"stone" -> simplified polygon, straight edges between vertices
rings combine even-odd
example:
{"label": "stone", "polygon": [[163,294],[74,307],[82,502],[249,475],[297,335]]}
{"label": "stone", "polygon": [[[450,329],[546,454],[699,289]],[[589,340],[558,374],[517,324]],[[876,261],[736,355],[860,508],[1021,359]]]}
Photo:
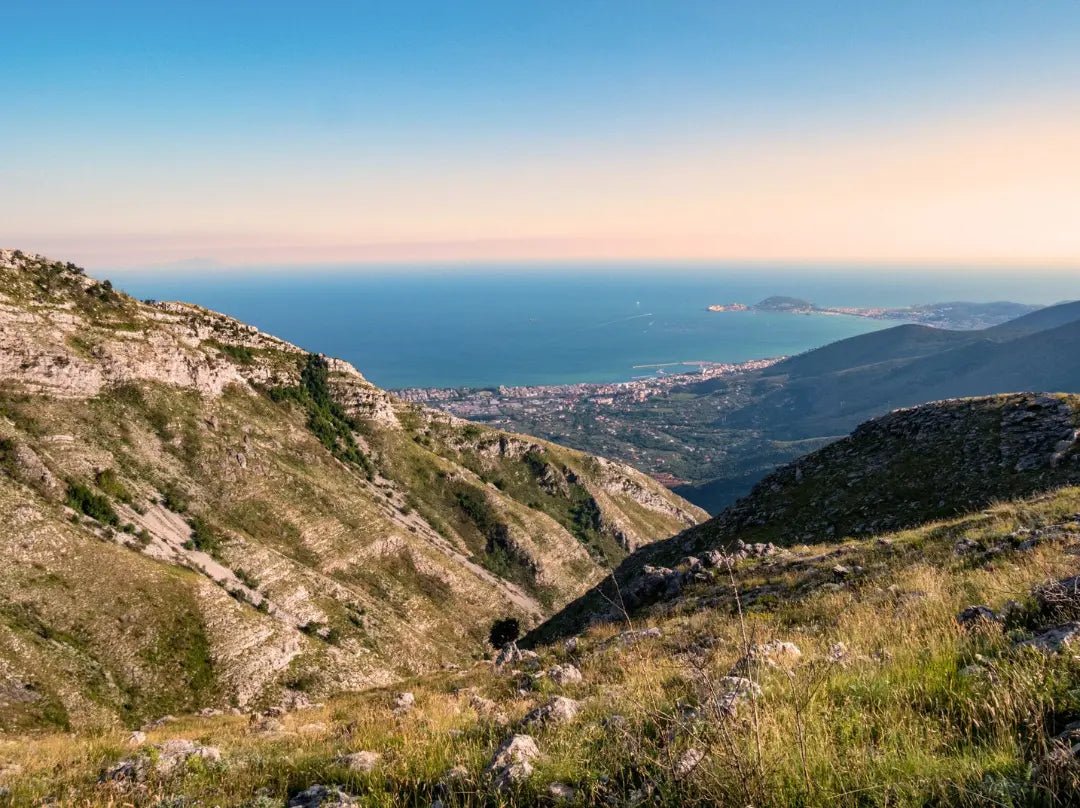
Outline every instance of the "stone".
{"label": "stone", "polygon": [[552,681],[561,686],[581,683],[583,679],[581,672],[577,667],[571,664],[560,664],[553,667],[547,671],[547,675]]}
{"label": "stone", "polygon": [[1080,641],[1080,621],[1073,621],[1046,630],[1032,639],[1025,641],[1021,645],[1029,646],[1048,653],[1056,653]]}
{"label": "stone", "polygon": [[779,640],[774,640],[766,643],[755,645],[750,649],[750,659],[770,667],[789,667],[797,663],[802,658],[802,652],[795,643]]}
{"label": "stone", "polygon": [[284,724],[276,718],[268,715],[263,715],[257,714],[252,716],[249,727],[252,732],[267,733],[277,733],[284,731]]}
{"label": "stone", "polygon": [[529,650],[520,651],[519,665],[526,670],[537,670],[540,666],[540,657],[536,652]]}
{"label": "stone", "polygon": [[654,627],[627,631],[617,635],[616,640],[621,645],[628,646],[645,639],[654,639],[662,637],[661,629]]}
{"label": "stone", "polygon": [[833,664],[843,665],[850,661],[850,652],[845,643],[839,641],[830,645],[826,655],[826,660]]}
{"label": "stone", "polygon": [[740,704],[759,697],[762,693],[760,686],[748,678],[740,676],[727,676],[721,678],[718,684],[719,695],[712,699],[712,706],[715,713],[721,716],[731,716],[736,712]]}
{"label": "stone", "polygon": [[548,788],[548,795],[557,801],[570,801],[576,798],[577,791],[572,787],[562,783],[551,783]]}
{"label": "stone", "polygon": [[527,714],[524,720],[524,725],[550,725],[567,723],[576,718],[581,706],[580,702],[561,696],[557,696],[550,701]]}
{"label": "stone", "polygon": [[146,742],[147,736],[145,732],[138,730],[134,730],[129,736],[127,740],[128,745],[133,746],[139,746]]}
{"label": "stone", "polygon": [[981,545],[977,542],[967,538],[964,538],[957,541],[954,546],[954,553],[958,555],[967,555],[981,550]]}
{"label": "stone", "polygon": [[718,550],[709,550],[701,556],[702,564],[707,568],[720,568],[727,566],[728,557],[722,552]]}
{"label": "stone", "polygon": [[701,763],[705,757],[705,753],[699,749],[695,748],[690,748],[683,753],[675,763],[673,772],[677,778],[684,778],[693,772]]}
{"label": "stone", "polygon": [[445,782],[456,782],[467,781],[470,777],[469,770],[464,766],[459,764],[454,766],[446,772],[442,779]]}
{"label": "stone", "polygon": [[221,758],[220,750],[215,747],[202,745],[193,741],[182,739],[172,739],[154,747],[157,751],[157,757],[154,767],[157,772],[163,774],[168,774],[186,764],[191,760],[197,758],[210,763],[220,762]]}
{"label": "stone", "polygon": [[191,760],[198,759],[211,763],[220,763],[222,754],[216,747],[206,746],[186,739],[173,739],[151,747],[150,751],[120,761],[105,771],[98,780],[102,782],[110,781],[125,782],[144,782],[152,772],[163,776],[167,776],[186,766]]}
{"label": "stone", "polygon": [[956,620],[961,627],[969,630],[980,626],[987,626],[999,623],[1000,619],[998,615],[986,605],[973,605],[965,608],[957,615]]}
{"label": "stone", "polygon": [[393,704],[393,709],[395,713],[401,714],[412,710],[415,705],[415,697],[413,693],[409,692],[401,692],[396,697]]}
{"label": "stone", "polygon": [[496,655],[494,661],[494,665],[496,669],[501,669],[505,667],[512,666],[520,662],[522,658],[521,652],[515,643],[511,642],[502,648]]}
{"label": "stone", "polygon": [[366,773],[372,772],[379,764],[382,757],[379,753],[368,751],[359,751],[342,756],[338,762],[350,770],[355,772]]}
{"label": "stone", "polygon": [[526,734],[515,734],[503,742],[497,750],[486,770],[497,788],[505,789],[529,779],[533,772],[533,762],[541,755],[534,738]]}
{"label": "stone", "polygon": [[315,784],[294,796],[288,803],[288,808],[344,808],[355,805],[355,799],[345,792],[335,787]]}
{"label": "stone", "polygon": [[149,722],[142,727],[142,731],[148,731],[160,728],[169,723],[175,722],[176,718],[171,715],[164,715],[164,716]]}

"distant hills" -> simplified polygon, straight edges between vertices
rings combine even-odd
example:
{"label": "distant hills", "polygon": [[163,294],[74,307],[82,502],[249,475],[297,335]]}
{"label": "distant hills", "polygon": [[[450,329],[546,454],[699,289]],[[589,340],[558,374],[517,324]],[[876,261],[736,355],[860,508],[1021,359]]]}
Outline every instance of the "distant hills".
{"label": "distant hills", "polygon": [[1042,309],[997,326],[976,331],[949,331],[918,325],[905,325],[844,340],[792,358],[762,371],[751,401],[720,419],[729,426],[760,428],[786,440],[841,434],[862,421],[892,409],[945,398],[987,395],[1015,390],[1080,391],[1080,302],[1070,302]]}

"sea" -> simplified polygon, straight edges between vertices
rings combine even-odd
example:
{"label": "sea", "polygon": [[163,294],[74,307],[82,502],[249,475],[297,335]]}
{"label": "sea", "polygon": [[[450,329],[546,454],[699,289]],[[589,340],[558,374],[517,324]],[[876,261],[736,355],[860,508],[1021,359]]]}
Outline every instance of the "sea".
{"label": "sea", "polygon": [[418,387],[482,387],[624,381],[656,374],[691,371],[695,362],[737,362],[799,353],[827,343],[897,324],[857,317],[750,312],[712,313],[708,304],[753,303],[772,295],[797,296],[823,306],[899,306],[953,300],[1049,303],[1080,295],[1077,277],[1046,272],[951,272],[868,267],[864,271],[748,266],[428,266],[387,267],[162,269],[111,273],[116,285],[139,298],[192,302],[226,313],[310,350],[345,358],[376,384],[391,389]]}

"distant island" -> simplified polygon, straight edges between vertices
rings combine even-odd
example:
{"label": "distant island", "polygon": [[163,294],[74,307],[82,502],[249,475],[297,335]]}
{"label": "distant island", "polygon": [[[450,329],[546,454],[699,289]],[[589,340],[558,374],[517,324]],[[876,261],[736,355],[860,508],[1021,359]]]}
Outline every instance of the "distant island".
{"label": "distant island", "polygon": [[943,302],[904,307],[822,307],[804,299],[778,295],[769,297],[753,305],[738,303],[714,304],[707,307],[708,311],[721,313],[755,311],[790,314],[862,317],[872,319],[901,321],[954,330],[972,330],[991,327],[1042,308],[1042,306],[1005,301],[985,303],[961,302]]}

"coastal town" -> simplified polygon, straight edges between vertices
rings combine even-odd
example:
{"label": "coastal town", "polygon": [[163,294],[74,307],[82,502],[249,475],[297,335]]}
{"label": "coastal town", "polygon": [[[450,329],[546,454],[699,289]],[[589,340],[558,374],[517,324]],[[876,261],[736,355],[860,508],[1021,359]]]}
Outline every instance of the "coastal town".
{"label": "coastal town", "polygon": [[428,405],[467,419],[490,420],[502,417],[518,417],[524,414],[549,414],[577,410],[583,404],[614,408],[644,402],[655,397],[665,395],[675,388],[692,383],[764,369],[782,360],[784,356],[737,363],[722,363],[701,361],[677,363],[681,366],[696,366],[695,371],[675,373],[659,371],[655,374],[621,382],[523,386],[499,386],[495,388],[411,388],[394,391],[397,396],[406,401]]}

